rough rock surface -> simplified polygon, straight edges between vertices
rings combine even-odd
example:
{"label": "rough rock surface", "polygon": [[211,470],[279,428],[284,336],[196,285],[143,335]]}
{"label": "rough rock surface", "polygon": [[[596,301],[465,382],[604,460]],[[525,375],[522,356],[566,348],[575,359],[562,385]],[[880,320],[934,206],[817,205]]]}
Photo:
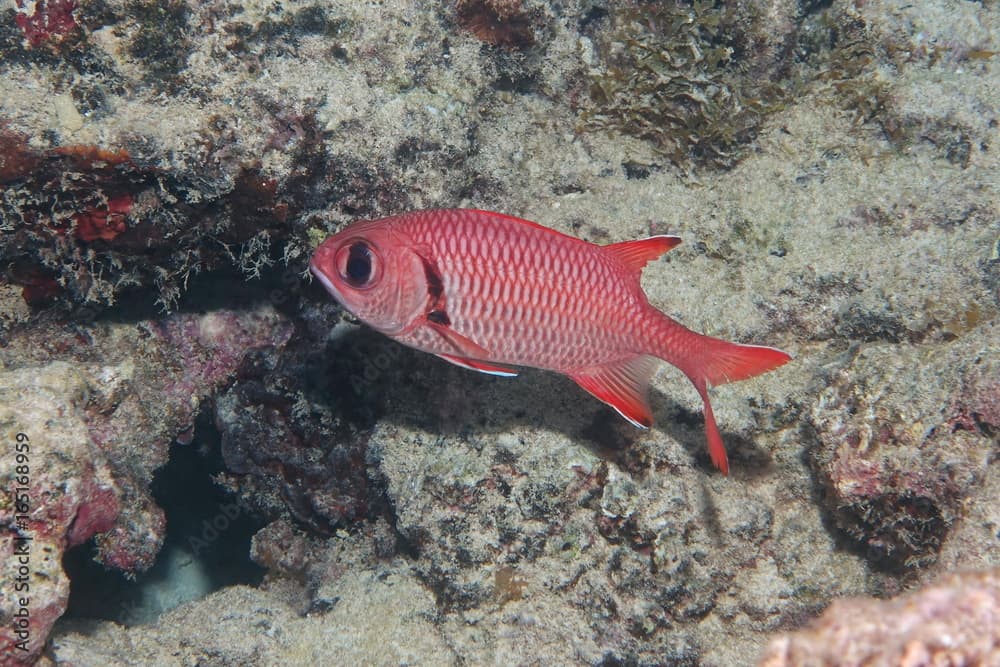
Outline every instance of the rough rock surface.
{"label": "rough rock surface", "polygon": [[[3,625],[0,631],[0,651],[4,664],[27,663],[39,655],[53,624],[65,610],[71,584],[63,571],[61,560],[64,550],[111,528],[119,514],[119,493],[104,452],[89,438],[84,407],[90,377],[63,361],[47,365],[0,372],[0,431],[11,465],[3,467],[3,487],[6,491],[0,511],[2,569],[0,573],[0,607],[3,611]],[[25,457],[15,462],[15,449]],[[107,368],[111,376],[117,369]]]}
{"label": "rough rock surface", "polygon": [[[155,628],[128,629],[112,624],[82,627],[79,632],[67,632],[54,641],[56,664],[96,664],[118,667],[137,664],[173,666],[206,663],[232,665],[268,665],[363,664],[382,665],[425,664],[432,655],[434,664],[458,664],[451,649],[433,629],[434,599],[415,579],[390,563],[380,569],[354,571],[337,586],[340,597],[326,613],[304,615],[294,601],[301,593],[286,581],[275,589],[260,590],[246,587],[231,587],[208,596],[195,607],[186,606],[165,614]],[[199,636],[190,634],[195,627],[203,628]]]}
{"label": "rough rock surface", "polygon": [[[5,661],[29,663],[37,657],[55,620],[65,611],[70,587],[61,562],[65,550],[96,536],[98,559],[107,566],[131,573],[148,569],[159,551],[166,530],[163,514],[148,493],[153,472],[166,461],[171,442],[190,430],[199,401],[231,378],[249,348],[280,345],[288,333],[274,310],[266,309],[256,312],[174,316],[156,323],[81,326],[66,332],[53,331],[41,345],[34,337],[13,335],[0,353],[0,422],[10,464],[0,469],[5,493],[0,512],[0,528],[3,532],[3,569],[0,573],[3,626],[0,636]],[[12,625],[23,607],[30,618],[26,651],[18,647]],[[15,459],[15,446],[22,440],[28,445],[23,463]],[[41,361],[59,348],[63,361]]]}
{"label": "rough rock surface", "polygon": [[758,667],[865,665],[873,667],[918,667],[924,665],[947,665],[986,666],[1000,663],[1000,572],[1000,570],[951,575],[918,591],[885,601],[854,599],[835,601],[809,628],[771,640]]}
{"label": "rough rock surface", "polygon": [[810,419],[818,441],[810,456],[836,524],[868,551],[872,558],[897,567],[912,567],[933,558],[959,517],[965,500],[976,491],[991,462],[996,458],[1000,387],[1000,357],[995,352],[997,332],[985,325],[980,331],[937,349],[919,346],[903,351],[880,343],[860,349],[842,367],[830,370],[827,387],[820,392]]}

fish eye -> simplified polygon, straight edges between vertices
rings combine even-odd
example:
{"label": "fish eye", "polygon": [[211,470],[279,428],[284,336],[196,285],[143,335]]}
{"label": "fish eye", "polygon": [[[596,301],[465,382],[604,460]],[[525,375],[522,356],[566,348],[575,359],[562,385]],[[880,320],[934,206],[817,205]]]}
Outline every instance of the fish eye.
{"label": "fish eye", "polygon": [[369,245],[363,241],[354,241],[341,250],[341,256],[338,262],[341,278],[349,285],[356,288],[370,287],[376,280],[376,256]]}

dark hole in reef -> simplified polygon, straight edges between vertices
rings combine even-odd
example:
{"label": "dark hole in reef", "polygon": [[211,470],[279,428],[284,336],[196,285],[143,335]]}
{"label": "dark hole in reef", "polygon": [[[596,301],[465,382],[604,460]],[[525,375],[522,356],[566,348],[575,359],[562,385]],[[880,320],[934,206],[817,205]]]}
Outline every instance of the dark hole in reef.
{"label": "dark hole in reef", "polygon": [[223,469],[218,437],[206,414],[202,414],[196,427],[197,439],[186,445],[173,444],[169,461],[154,477],[152,489],[155,500],[166,513],[167,533],[164,545],[151,569],[131,580],[120,572],[106,569],[92,558],[95,548],[93,539],[67,552],[63,565],[72,581],[66,619],[106,619],[130,626],[154,622],[159,615],[185,602],[200,598],[223,587],[239,584],[258,585],[265,571],[250,560],[250,539],[263,524],[213,482],[212,476]]}
{"label": "dark hole in reef", "polygon": [[[285,266],[278,259],[282,250],[280,245],[276,253],[271,251],[270,256],[274,262],[271,266],[262,268],[258,277],[249,277],[235,266],[227,265],[192,275],[176,302],[171,305],[171,311],[178,313],[203,313],[220,309],[233,310],[250,309],[268,302],[285,315],[294,316],[300,312],[299,298],[302,291],[310,287],[310,280],[303,275],[299,266]],[[114,322],[134,322],[142,320],[161,320],[166,318],[162,304],[157,300],[159,293],[155,287],[149,286],[123,291],[113,306],[79,306],[73,318],[79,321],[99,320]],[[317,293],[322,296],[321,287]]]}

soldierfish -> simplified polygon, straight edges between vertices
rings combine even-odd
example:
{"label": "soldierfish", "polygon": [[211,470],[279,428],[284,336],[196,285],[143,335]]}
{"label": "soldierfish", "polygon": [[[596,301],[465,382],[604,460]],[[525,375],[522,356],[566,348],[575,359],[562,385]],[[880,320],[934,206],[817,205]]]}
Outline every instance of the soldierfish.
{"label": "soldierfish", "polygon": [[728,459],[709,401],[708,386],[749,378],[784,364],[791,356],[773,347],[737,344],[693,332],[651,305],[639,284],[642,267],[680,243],[679,237],[663,235],[600,246],[512,216],[480,210],[455,209],[418,211],[387,218],[353,223],[325,240],[316,249],[309,268],[341,306],[374,329],[402,343],[469,369],[508,377],[518,374],[511,366],[529,366],[563,373],[638,427],[649,428],[653,422],[647,400],[648,388],[659,358],[677,367],[691,380],[703,400],[708,450],[715,466],[728,475]]}

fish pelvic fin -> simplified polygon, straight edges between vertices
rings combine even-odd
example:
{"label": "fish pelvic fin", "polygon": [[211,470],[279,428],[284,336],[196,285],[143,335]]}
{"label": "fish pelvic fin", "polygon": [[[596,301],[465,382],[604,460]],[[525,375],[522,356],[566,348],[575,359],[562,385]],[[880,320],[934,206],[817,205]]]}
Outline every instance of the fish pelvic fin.
{"label": "fish pelvic fin", "polygon": [[729,470],[728,456],[716,422],[705,380],[701,379],[697,380],[690,377],[703,401],[703,411],[708,453],[713,464],[724,476],[728,476]]}
{"label": "fish pelvic fin", "polygon": [[631,271],[638,273],[651,261],[656,259],[682,242],[679,236],[659,235],[647,238],[616,243],[604,246],[605,250],[616,257]]}
{"label": "fish pelvic fin", "polygon": [[626,419],[636,426],[642,428],[649,428],[653,421],[647,398],[650,381],[657,368],[657,358],[647,355],[639,355],[619,361],[568,374],[578,385],[600,400],[613,408]]}
{"label": "fish pelvic fin", "polygon": [[437,356],[451,363],[464,368],[492,375],[503,377],[514,377],[519,374],[516,370],[503,366],[489,363],[475,359],[471,359],[443,353],[438,353]]}

